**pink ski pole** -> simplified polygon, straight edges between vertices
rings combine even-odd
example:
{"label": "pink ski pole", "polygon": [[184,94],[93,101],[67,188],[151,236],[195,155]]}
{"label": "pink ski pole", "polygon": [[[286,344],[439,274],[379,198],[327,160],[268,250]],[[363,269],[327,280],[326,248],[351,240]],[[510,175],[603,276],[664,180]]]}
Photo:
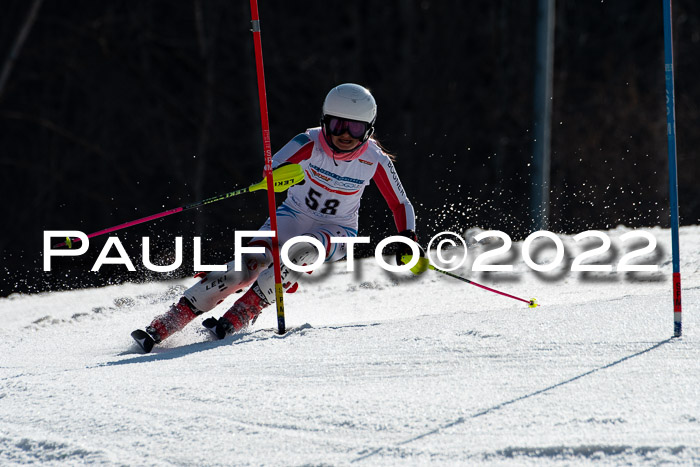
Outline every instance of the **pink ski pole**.
{"label": "pink ski pole", "polygon": [[[104,229],[87,235],[88,239],[94,237],[116,231],[153,220],[226,199],[242,194],[262,189],[268,189],[267,177],[262,181],[245,188],[228,193],[212,197],[204,200],[191,203],[184,206],[172,209]],[[303,168],[297,164],[290,164],[279,167],[273,171],[274,185],[274,192],[280,192],[284,191],[293,185],[300,182],[304,179],[305,175]],[[53,248],[59,248],[65,246],[72,248],[73,243],[80,242],[80,238],[70,238],[66,237],[66,241],[60,243],[53,246]]]}

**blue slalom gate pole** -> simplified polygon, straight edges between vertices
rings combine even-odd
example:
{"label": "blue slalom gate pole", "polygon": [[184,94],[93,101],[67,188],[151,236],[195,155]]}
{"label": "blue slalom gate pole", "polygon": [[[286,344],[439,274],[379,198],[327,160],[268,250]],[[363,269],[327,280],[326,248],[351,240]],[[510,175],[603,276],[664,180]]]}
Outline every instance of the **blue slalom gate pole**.
{"label": "blue slalom gate pole", "polygon": [[675,113],[674,87],[673,50],[672,21],[672,13],[671,0],[663,0],[664,42],[665,68],[666,98],[668,154],[670,205],[672,244],[673,286],[674,320],[674,337],[680,337],[682,333],[681,279],[680,274],[679,247],[679,223],[678,192],[676,150],[676,136]]}

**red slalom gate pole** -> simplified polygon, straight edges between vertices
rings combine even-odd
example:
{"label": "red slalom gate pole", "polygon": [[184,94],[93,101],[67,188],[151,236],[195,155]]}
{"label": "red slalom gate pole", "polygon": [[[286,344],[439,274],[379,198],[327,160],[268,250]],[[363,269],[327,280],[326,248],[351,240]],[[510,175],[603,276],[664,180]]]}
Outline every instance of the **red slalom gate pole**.
{"label": "red slalom gate pole", "polygon": [[272,172],[272,155],[266,95],[261,39],[261,32],[257,0],[250,0],[252,24],[252,30],[254,42],[261,121],[265,164],[264,172],[268,185],[268,205],[271,229],[276,233],[272,240],[272,248],[278,328],[279,335],[285,333],[285,325],[283,293],[283,288],[281,278],[281,265],[279,247],[275,197],[273,186],[274,184]]}

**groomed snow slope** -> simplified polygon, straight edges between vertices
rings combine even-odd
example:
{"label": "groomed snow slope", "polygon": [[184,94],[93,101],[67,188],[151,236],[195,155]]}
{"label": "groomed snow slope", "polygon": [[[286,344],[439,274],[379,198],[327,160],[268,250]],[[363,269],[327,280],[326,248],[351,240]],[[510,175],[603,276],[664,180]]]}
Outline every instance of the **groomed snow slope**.
{"label": "groomed snow slope", "polygon": [[[681,230],[684,321],[684,337],[673,340],[669,230],[647,228],[659,241],[654,262],[660,265],[660,273],[575,273],[565,269],[537,275],[516,256],[514,273],[476,274],[465,268],[458,272],[476,281],[525,298],[536,297],[542,306],[536,309],[431,271],[415,278],[408,274],[390,275],[379,268],[373,258],[360,261],[356,273],[346,272],[342,261],[306,278],[299,291],[286,297],[288,334],[277,336],[275,311],[269,308],[249,331],[216,343],[200,330],[201,317],[149,355],[140,355],[128,334],[166,309],[192,281],[129,284],[89,290],[13,296],[0,300],[0,461],[1,465],[39,463],[58,465],[467,465],[475,464],[560,465],[593,462],[604,464],[700,464],[700,226]],[[234,300],[234,295],[211,314],[219,317]],[[614,242],[626,229],[607,231]],[[567,245],[575,245],[571,237],[560,236]],[[480,250],[473,248],[467,266]]]}

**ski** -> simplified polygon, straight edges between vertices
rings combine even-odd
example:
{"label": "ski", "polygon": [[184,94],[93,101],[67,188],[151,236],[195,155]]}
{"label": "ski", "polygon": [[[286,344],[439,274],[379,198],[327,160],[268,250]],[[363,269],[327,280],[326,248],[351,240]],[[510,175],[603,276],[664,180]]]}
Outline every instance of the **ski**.
{"label": "ski", "polygon": [[226,332],[223,326],[220,325],[219,320],[213,317],[211,317],[206,319],[202,322],[202,326],[208,330],[219,340],[223,339],[226,335]]}
{"label": "ski", "polygon": [[155,342],[151,336],[147,332],[140,329],[137,329],[131,333],[131,336],[135,341],[142,349],[146,353],[150,353],[154,346]]}

